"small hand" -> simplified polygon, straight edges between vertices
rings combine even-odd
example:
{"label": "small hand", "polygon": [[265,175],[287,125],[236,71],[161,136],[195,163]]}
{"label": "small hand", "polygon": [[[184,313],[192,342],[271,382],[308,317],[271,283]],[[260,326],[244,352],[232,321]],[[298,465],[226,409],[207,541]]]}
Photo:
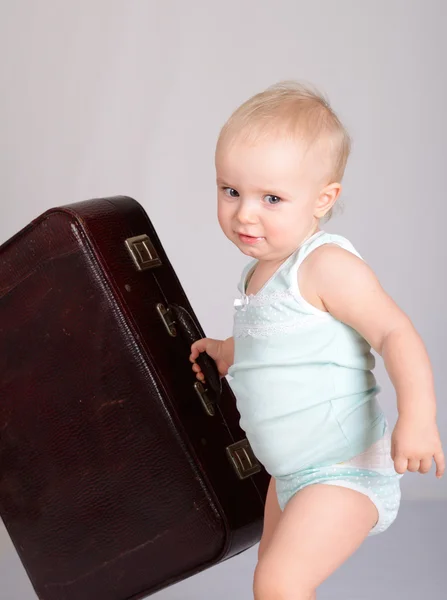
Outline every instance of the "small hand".
{"label": "small hand", "polygon": [[445,471],[445,457],[443,451],[438,428],[434,419],[427,420],[406,416],[400,416],[392,434],[391,456],[394,461],[395,469],[398,473],[403,474],[407,470],[411,472],[419,472],[424,475],[431,470],[433,457],[436,464],[436,477],[441,478]]}
{"label": "small hand", "polygon": [[209,338],[203,338],[193,343],[191,347],[191,351],[190,360],[193,364],[192,369],[196,374],[196,378],[203,382],[205,379],[204,375],[201,370],[200,366],[195,362],[201,352],[205,352],[215,361],[220,377],[224,377],[227,374],[229,366],[222,357],[222,350],[224,342],[223,340],[217,340]]}

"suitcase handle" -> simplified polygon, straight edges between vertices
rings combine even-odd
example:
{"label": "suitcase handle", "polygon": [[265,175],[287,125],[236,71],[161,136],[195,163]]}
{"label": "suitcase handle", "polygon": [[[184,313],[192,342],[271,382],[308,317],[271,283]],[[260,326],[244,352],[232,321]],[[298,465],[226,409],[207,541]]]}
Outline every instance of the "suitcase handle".
{"label": "suitcase handle", "polygon": [[[221,397],[222,388],[221,379],[215,362],[206,352],[202,352],[196,360],[200,367],[204,375],[206,381],[212,393],[211,400],[215,405]],[[177,326],[178,325],[182,335],[190,347],[194,342],[203,337],[199,329],[193,319],[185,308],[175,304],[169,304],[174,315]]]}

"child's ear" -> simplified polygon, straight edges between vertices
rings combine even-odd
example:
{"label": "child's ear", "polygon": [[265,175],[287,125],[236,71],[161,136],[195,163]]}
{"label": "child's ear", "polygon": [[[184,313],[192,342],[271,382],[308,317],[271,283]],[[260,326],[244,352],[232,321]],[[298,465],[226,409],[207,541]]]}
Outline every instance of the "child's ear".
{"label": "child's ear", "polygon": [[332,208],[339,196],[341,192],[342,187],[340,183],[333,183],[328,185],[321,190],[315,205],[314,217],[321,218]]}

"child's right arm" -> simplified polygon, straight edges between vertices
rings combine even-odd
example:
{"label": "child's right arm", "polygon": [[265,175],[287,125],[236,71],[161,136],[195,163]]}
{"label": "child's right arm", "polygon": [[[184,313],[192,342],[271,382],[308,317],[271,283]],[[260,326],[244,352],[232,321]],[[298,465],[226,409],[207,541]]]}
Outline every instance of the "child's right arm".
{"label": "child's right arm", "polygon": [[209,338],[203,338],[193,343],[191,347],[191,351],[190,360],[193,364],[193,370],[200,381],[204,381],[204,376],[199,366],[195,361],[201,352],[206,352],[216,363],[220,376],[224,377],[228,372],[229,367],[234,363],[234,341],[233,336],[224,340],[217,340]]}

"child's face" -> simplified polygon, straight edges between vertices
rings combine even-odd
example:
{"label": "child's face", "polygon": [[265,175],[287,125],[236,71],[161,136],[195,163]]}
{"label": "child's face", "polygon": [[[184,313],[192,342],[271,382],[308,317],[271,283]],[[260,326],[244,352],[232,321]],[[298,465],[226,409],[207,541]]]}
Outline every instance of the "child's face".
{"label": "child's face", "polygon": [[281,260],[288,256],[310,235],[317,230],[319,220],[315,215],[315,205],[322,187],[317,174],[318,170],[312,151],[305,157],[298,141],[282,139],[266,139],[253,144],[237,141],[230,146],[223,145],[216,154],[216,168],[218,191],[218,219],[223,232],[244,254],[262,260],[272,261]]}

